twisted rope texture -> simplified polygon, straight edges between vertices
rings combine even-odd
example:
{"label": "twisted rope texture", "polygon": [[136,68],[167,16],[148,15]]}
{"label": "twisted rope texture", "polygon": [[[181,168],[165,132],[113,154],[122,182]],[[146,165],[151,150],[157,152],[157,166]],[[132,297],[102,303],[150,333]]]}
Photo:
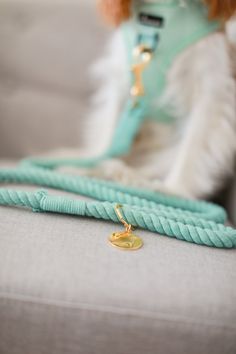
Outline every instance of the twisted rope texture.
{"label": "twisted rope texture", "polygon": [[119,222],[119,220],[115,212],[115,205],[120,202],[123,206],[123,214],[128,223],[144,229],[181,240],[201,245],[220,248],[236,248],[236,231],[229,227],[223,226],[226,219],[226,214],[223,208],[213,204],[200,201],[195,201],[187,200],[151,191],[127,187],[111,182],[75,176],[70,176],[61,174],[36,167],[24,167],[16,169],[0,169],[0,183],[15,183],[37,185],[58,189],[93,198],[99,200],[88,202],[82,201],[60,196],[50,196],[44,191],[31,192],[19,191],[4,188],[0,190],[0,205],[26,207],[38,212],[51,212],[91,217]]}

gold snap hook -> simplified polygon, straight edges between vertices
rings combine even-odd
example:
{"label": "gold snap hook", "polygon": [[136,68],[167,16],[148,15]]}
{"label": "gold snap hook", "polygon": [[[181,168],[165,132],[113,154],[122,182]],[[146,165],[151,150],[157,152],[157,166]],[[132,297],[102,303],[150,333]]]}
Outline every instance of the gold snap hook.
{"label": "gold snap hook", "polygon": [[151,61],[153,56],[153,53],[151,49],[143,45],[138,45],[140,46],[135,47],[133,53],[134,57],[137,62],[132,66],[131,70],[134,76],[134,83],[130,91],[130,93],[133,98],[137,98],[145,95],[145,91],[143,81],[143,73],[144,71]]}
{"label": "gold snap hook", "polygon": [[123,216],[121,211],[122,207],[122,205],[118,204],[115,207],[115,211],[121,223],[124,225],[125,229],[123,232],[117,232],[112,234],[109,239],[109,243],[113,246],[119,249],[124,250],[136,250],[140,249],[143,245],[143,242],[141,238],[137,236],[132,233],[133,229],[132,225],[127,223]]}
{"label": "gold snap hook", "polygon": [[129,231],[132,229],[132,225],[128,224],[123,217],[122,213],[121,212],[122,206],[123,205],[117,204],[115,208],[115,211],[119,219],[124,226],[125,226],[126,230],[130,230]]}

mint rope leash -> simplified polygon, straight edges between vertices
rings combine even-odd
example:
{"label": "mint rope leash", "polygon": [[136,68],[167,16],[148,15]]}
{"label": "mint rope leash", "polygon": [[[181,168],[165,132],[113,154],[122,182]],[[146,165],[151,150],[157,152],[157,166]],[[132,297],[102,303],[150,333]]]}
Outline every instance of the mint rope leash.
{"label": "mint rope leash", "polygon": [[223,225],[226,219],[226,214],[223,208],[213,204],[201,201],[195,201],[187,200],[150,191],[122,186],[116,183],[82,177],[69,176],[37,168],[22,168],[15,169],[0,169],[0,183],[15,183],[37,185],[58,189],[94,198],[100,201],[82,201],[60,196],[50,196],[46,191],[29,192],[10,190],[12,189],[0,189],[0,205],[11,206],[17,206],[30,208],[36,212],[51,212],[92,217],[99,219],[108,220],[115,222],[120,222],[115,212],[115,205],[120,202],[123,206],[122,211],[127,222],[137,227],[181,240],[201,245],[219,248],[236,248],[236,231],[229,227]]}

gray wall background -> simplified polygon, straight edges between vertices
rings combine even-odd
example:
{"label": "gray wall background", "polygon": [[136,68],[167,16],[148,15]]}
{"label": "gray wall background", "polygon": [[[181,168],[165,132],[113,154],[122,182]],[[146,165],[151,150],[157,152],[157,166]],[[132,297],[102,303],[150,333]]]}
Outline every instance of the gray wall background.
{"label": "gray wall background", "polygon": [[80,127],[80,122],[86,118],[92,87],[92,81],[89,75],[89,66],[103,50],[108,32],[100,22],[95,10],[95,1],[89,0],[1,0],[0,5],[0,142],[0,158],[18,158],[31,154],[43,152],[59,147],[80,145],[83,137]]}

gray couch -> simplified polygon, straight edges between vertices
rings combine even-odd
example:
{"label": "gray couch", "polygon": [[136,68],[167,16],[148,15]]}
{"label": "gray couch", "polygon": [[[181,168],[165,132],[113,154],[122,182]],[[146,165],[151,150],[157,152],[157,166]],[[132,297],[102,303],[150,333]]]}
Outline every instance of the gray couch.
{"label": "gray couch", "polygon": [[[217,250],[196,246],[139,230],[145,242],[145,247],[136,253],[124,253],[110,247],[107,243],[107,238],[112,231],[119,230],[119,226],[91,219],[64,216],[39,214],[12,208],[0,207],[0,354],[211,354],[236,354],[236,251]],[[32,0],[0,0],[0,108],[1,112],[0,127],[0,151],[2,159],[1,166],[7,165],[4,159],[15,159],[32,153],[41,152],[64,145],[74,146],[81,142],[80,132],[75,129],[77,120],[85,117],[91,87],[88,83],[86,72],[88,65],[100,51],[107,34],[97,22],[92,1],[51,0],[46,1]]]}

